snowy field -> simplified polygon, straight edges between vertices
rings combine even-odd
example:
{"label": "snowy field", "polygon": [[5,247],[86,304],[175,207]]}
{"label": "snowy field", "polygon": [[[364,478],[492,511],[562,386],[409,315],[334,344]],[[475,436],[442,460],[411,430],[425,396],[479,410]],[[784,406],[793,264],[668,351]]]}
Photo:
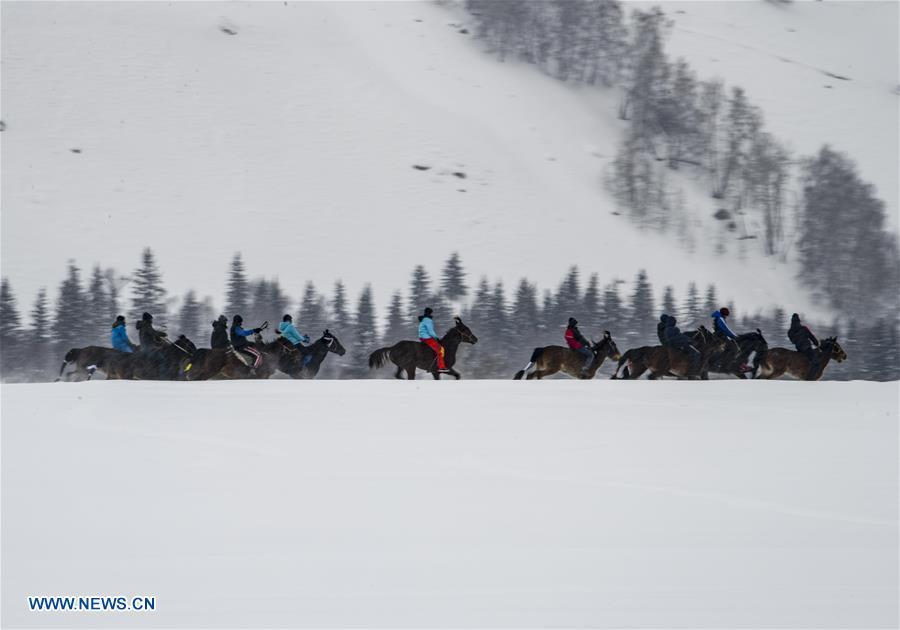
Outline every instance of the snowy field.
{"label": "snowy field", "polygon": [[[412,626],[895,627],[898,622],[898,383],[705,382],[399,382],[371,381],[155,383],[109,382],[2,386],[3,627],[164,627]],[[155,613],[54,613],[26,611],[28,595],[111,595],[155,595]]]}

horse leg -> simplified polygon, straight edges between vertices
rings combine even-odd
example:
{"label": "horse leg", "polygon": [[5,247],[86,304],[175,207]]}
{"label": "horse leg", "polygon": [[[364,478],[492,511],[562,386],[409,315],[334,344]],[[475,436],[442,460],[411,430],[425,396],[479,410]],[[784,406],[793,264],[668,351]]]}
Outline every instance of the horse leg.
{"label": "horse leg", "polygon": [[417,367],[413,366],[412,367],[408,367],[406,370],[407,374],[407,380],[415,380],[416,376],[416,368]]}
{"label": "horse leg", "polygon": [[448,374],[452,375],[455,379],[456,380],[460,380],[461,376],[457,371],[452,368],[448,368]]}
{"label": "horse leg", "polygon": [[403,369],[402,367],[398,365],[396,370],[395,373],[395,378],[398,379],[402,379],[402,375]]}

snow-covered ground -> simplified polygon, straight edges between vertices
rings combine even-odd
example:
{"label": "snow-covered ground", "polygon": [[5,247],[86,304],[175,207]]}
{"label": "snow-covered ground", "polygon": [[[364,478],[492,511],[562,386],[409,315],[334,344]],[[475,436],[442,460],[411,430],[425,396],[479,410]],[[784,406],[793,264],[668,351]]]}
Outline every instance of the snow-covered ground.
{"label": "snow-covered ground", "polygon": [[[365,381],[157,383],[138,382],[2,385],[3,627],[294,627],[490,627],[897,627],[898,614],[898,384],[886,383],[544,381],[540,382]],[[156,613],[28,613],[27,595],[108,595],[155,595]]]}
{"label": "snow-covered ground", "polygon": [[[382,307],[418,262],[435,271],[450,252],[458,249],[468,270],[512,283],[525,274],[545,288],[554,288],[571,263],[609,279],[631,280],[644,267],[658,289],[670,282],[681,293],[690,279],[718,284],[721,295],[752,311],[777,302],[812,313],[791,269],[753,254],[710,260],[711,242],[688,255],[674,237],[641,233],[616,210],[601,181],[620,140],[614,92],[572,88],[518,63],[500,63],[460,30],[454,10],[419,2],[322,3],[31,3],[3,4],[2,265],[25,308],[41,284],[55,290],[70,257],[86,268],[98,261],[127,273],[136,267],[142,247],[155,249],[168,287],[178,296],[190,287],[221,302],[228,263],[235,250],[243,251],[251,276],[276,276],[295,299],[310,278],[323,290],[341,276],[353,295],[369,280]],[[721,32],[722,9],[691,2],[688,14],[678,14],[672,49],[697,63],[702,76],[717,74],[747,86],[753,99],[764,106],[774,129],[808,152],[828,139],[850,151],[896,210],[896,111],[896,99],[883,79],[897,63],[883,56],[891,29],[857,33],[847,12],[805,17],[813,8],[740,8],[740,33]],[[827,80],[799,62],[853,76],[826,91],[818,84]],[[770,32],[791,26],[802,51],[765,40]],[[830,18],[829,27],[847,30],[828,47],[812,36]],[[897,8],[871,9],[862,24],[889,23]],[[873,67],[848,69],[839,62],[847,49],[850,60],[868,59]],[[691,208],[708,220],[713,204],[696,194],[709,208]],[[771,62],[777,52],[799,63]],[[815,78],[814,92],[803,78]]]}

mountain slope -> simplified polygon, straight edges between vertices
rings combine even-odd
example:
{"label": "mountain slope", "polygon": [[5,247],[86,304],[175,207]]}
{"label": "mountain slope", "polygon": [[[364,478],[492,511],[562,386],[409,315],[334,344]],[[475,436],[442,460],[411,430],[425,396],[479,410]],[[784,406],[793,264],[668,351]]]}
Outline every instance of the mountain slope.
{"label": "mountain slope", "polygon": [[40,285],[56,286],[70,257],[86,267],[97,261],[127,272],[137,266],[140,248],[149,245],[156,251],[168,288],[177,294],[192,287],[221,301],[227,264],[234,251],[243,251],[251,275],[277,276],[295,299],[309,278],[323,289],[340,276],[353,294],[369,280],[382,307],[392,289],[404,287],[413,264],[423,263],[435,273],[448,252],[458,249],[468,270],[512,282],[524,275],[552,289],[571,263],[608,279],[631,279],[643,267],[658,288],[670,282],[681,292],[689,280],[718,283],[722,295],[751,310],[776,302],[811,311],[789,268],[758,256],[712,258],[712,243],[699,242],[696,254],[687,254],[673,238],[637,231],[615,208],[601,181],[621,134],[613,94],[570,88],[521,65],[497,63],[452,24],[455,15],[438,6],[415,3],[115,4],[16,3],[4,5],[3,36],[3,269],[25,304]]}

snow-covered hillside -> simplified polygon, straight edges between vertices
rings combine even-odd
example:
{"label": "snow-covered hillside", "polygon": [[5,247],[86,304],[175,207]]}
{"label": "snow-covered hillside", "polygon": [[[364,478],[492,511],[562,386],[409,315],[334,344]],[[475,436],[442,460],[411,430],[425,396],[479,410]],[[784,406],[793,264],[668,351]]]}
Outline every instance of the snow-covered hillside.
{"label": "snow-covered hillside", "polygon": [[[3,5],[2,264],[24,307],[40,285],[56,288],[71,257],[84,267],[100,262],[126,272],[135,268],[144,245],[155,248],[168,288],[176,294],[192,287],[221,301],[228,262],[235,251],[242,250],[251,275],[277,276],[295,299],[309,278],[323,288],[340,276],[353,294],[369,280],[382,307],[393,289],[404,286],[413,264],[423,263],[434,272],[450,251],[458,250],[470,271],[513,282],[525,274],[545,288],[555,286],[571,263],[609,279],[631,280],[644,267],[657,288],[671,282],[681,293],[690,279],[718,285],[723,298],[735,298],[741,308],[754,310],[776,302],[813,311],[789,268],[755,256],[711,260],[712,244],[688,255],[673,238],[639,232],[616,210],[601,181],[620,138],[613,94],[572,88],[521,65],[497,62],[456,25],[459,15],[443,7],[421,3],[9,3]],[[846,124],[846,102],[838,112],[820,106],[804,137],[830,139],[836,119]],[[846,125],[834,142],[855,152],[868,176],[873,159],[846,142]],[[888,155],[887,131],[862,143],[879,156]],[[778,95],[764,96],[751,84],[751,94],[767,108]],[[722,54],[715,68],[730,79],[729,60]]]}
{"label": "snow-covered hillside", "polygon": [[[163,383],[107,382],[2,386],[3,627],[811,627],[896,627],[898,620],[898,420],[896,383],[694,382],[400,382],[356,381]],[[155,595],[156,613],[29,613],[27,595]]]}

